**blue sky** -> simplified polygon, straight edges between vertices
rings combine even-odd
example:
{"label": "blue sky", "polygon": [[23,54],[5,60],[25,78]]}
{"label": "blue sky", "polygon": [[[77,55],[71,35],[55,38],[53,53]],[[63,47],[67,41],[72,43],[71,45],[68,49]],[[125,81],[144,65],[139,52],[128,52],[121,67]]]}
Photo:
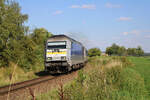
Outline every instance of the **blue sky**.
{"label": "blue sky", "polygon": [[127,47],[127,48],[132,47],[137,47],[139,44],[146,52],[150,52],[150,0],[16,0],[20,5],[22,9],[22,13],[28,14],[29,15],[29,19],[27,23],[25,23],[31,27],[31,29],[38,28],[42,27],[55,34],[65,34],[82,42],[88,48],[94,47],[98,47],[102,50],[104,51],[106,47],[111,45],[113,43]]}

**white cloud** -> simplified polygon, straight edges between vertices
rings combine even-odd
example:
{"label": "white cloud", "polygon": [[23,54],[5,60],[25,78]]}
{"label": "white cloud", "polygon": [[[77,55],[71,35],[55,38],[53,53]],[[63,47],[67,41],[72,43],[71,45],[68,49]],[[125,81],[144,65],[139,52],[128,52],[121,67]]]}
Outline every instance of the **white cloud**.
{"label": "white cloud", "polygon": [[138,30],[134,30],[130,32],[132,34],[136,34],[137,35],[141,33],[142,32]]}
{"label": "white cloud", "polygon": [[132,34],[136,35],[143,34],[141,35],[145,36],[145,38],[150,38],[150,35],[147,33],[150,33],[150,30],[134,30],[127,32],[123,32],[123,35],[127,35]]}
{"label": "white cloud", "polygon": [[116,4],[106,3],[105,7],[106,6],[108,8],[121,8],[122,6],[118,4]]}
{"label": "white cloud", "polygon": [[81,5],[72,5],[71,8],[76,8],[89,9],[96,9],[96,5],[92,4],[85,4]]}
{"label": "white cloud", "polygon": [[71,8],[80,8],[80,5],[72,5]]}
{"label": "white cloud", "polygon": [[138,30],[133,30],[129,32],[123,32],[124,35],[135,34],[133,35],[138,35],[142,32]]}
{"label": "white cloud", "polygon": [[55,15],[59,15],[63,13],[63,11],[59,10],[56,11],[52,14]]}
{"label": "white cloud", "polygon": [[85,5],[87,4],[83,5],[82,4],[81,8],[88,9],[96,9],[96,6],[94,5]]}
{"label": "white cloud", "polygon": [[128,32],[123,32],[124,35],[128,35],[130,33]]}
{"label": "white cloud", "polygon": [[118,18],[118,21],[131,21],[133,19],[130,17],[122,17]]}

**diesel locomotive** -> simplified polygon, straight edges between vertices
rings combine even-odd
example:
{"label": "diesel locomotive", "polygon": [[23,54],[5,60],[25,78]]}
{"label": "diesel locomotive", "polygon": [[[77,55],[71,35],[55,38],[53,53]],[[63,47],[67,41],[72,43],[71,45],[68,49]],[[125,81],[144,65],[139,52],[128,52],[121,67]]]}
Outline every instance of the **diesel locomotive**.
{"label": "diesel locomotive", "polygon": [[79,42],[65,35],[55,35],[49,38],[48,38],[45,44],[45,62],[44,60],[45,66],[45,71],[48,71],[50,73],[63,73],[71,71],[71,70],[80,68],[84,66],[87,61],[87,51],[85,47]]}

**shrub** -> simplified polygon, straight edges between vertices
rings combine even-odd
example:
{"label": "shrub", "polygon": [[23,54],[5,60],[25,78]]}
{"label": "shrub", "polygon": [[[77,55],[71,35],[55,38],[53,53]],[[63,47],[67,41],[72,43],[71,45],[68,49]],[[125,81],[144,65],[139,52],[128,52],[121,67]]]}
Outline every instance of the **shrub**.
{"label": "shrub", "polygon": [[96,56],[100,56],[101,54],[101,50],[98,48],[91,48],[93,49],[89,49],[88,52],[88,56],[91,57]]}

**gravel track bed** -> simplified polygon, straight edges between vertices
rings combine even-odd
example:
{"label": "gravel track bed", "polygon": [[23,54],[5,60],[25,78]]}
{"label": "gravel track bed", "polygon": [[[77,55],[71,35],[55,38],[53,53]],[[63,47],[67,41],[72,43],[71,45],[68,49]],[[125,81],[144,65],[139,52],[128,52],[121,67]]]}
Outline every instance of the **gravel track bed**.
{"label": "gravel track bed", "polygon": [[[73,71],[75,72],[70,72],[72,73],[56,76],[47,76],[40,78],[36,79],[32,79],[35,81],[26,81],[21,83],[17,83],[13,85],[12,86],[11,90],[12,90],[9,94],[9,95],[8,97],[8,93],[5,93],[3,92],[9,89],[8,87],[4,87],[0,88],[0,100],[29,100],[29,97],[31,97],[30,90],[32,90],[35,96],[39,94],[48,92],[49,91],[54,88],[57,88],[60,83],[63,84],[64,84],[74,79],[77,75],[77,71]],[[14,88],[18,88],[17,89],[13,91]],[[23,85],[24,83],[24,87]]]}

